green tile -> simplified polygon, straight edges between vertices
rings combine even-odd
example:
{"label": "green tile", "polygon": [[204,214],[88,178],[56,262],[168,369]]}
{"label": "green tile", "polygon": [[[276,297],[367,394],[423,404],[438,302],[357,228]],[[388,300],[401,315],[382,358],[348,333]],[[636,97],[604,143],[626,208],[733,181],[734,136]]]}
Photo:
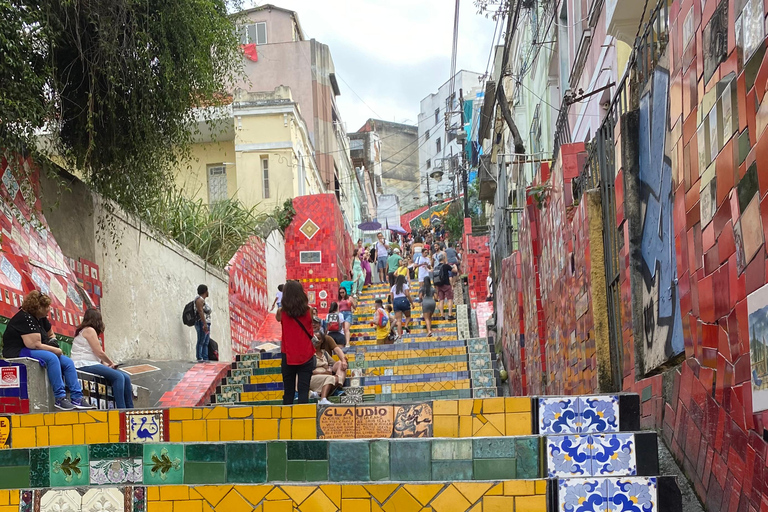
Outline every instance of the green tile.
{"label": "green tile", "polygon": [[286,442],[271,442],[267,444],[267,469],[268,481],[275,482],[286,481],[287,461],[287,453]]}
{"label": "green tile", "polygon": [[474,479],[479,480],[512,479],[516,478],[516,459],[511,459],[500,458],[496,459],[474,459]]}
{"label": "green tile", "polygon": [[328,441],[287,441],[287,460],[328,460]]}
{"label": "green tile", "polygon": [[432,460],[472,460],[472,448],[473,450],[472,440],[468,439],[464,440],[448,439],[436,439],[432,441]]}
{"label": "green tile", "polygon": [[370,481],[370,452],[369,443],[365,441],[350,442],[340,441],[329,444],[329,480],[337,482]]}
{"label": "green tile", "polygon": [[89,456],[88,447],[84,445],[72,446],[53,447],[49,448],[50,487],[61,487],[84,486],[89,485]]}
{"label": "green tile", "polygon": [[370,477],[372,481],[389,480],[390,470],[389,441],[374,441],[370,443]]}
{"label": "green tile", "polygon": [[478,438],[472,440],[473,446],[473,457],[477,459],[506,458],[516,458],[516,445],[515,438]]}
{"label": "green tile", "polygon": [[516,437],[516,448],[517,472],[518,478],[527,479],[544,478],[545,474],[541,465],[540,461],[543,460],[541,453],[543,446],[540,442],[541,438],[534,436],[530,437]]}
{"label": "green tile", "polygon": [[7,449],[5,450],[0,450],[0,466],[29,466],[29,449]]}
{"label": "green tile", "polygon": [[431,442],[423,440],[413,441],[400,439],[390,443],[390,476],[392,481],[428,481],[431,477]]}
{"label": "green tile", "polygon": [[112,460],[122,458],[129,458],[129,446],[124,443],[104,443],[102,444],[95,444],[89,445],[90,460]]}
{"label": "green tile", "polygon": [[36,488],[43,488],[50,487],[49,452],[48,448],[30,449],[30,471],[29,469],[30,486]]}
{"label": "green tile", "polygon": [[226,463],[222,462],[187,462],[184,466],[184,484],[214,484],[227,482],[226,467]]}
{"label": "green tile", "polygon": [[145,445],[142,443],[127,443],[129,450],[129,458],[133,459],[138,458],[143,458],[143,450]]}
{"label": "green tile", "polygon": [[30,486],[30,470],[29,466],[2,466],[0,469],[0,488],[5,489],[22,489]]}
{"label": "green tile", "polygon": [[184,446],[180,444],[145,444],[143,451],[143,474],[144,478],[143,483],[147,485],[172,484],[184,484],[183,474]]}
{"label": "green tile", "polygon": [[305,469],[306,461],[294,461],[288,460],[286,467],[286,481],[298,481],[302,482],[306,481],[306,476]]}
{"label": "green tile", "polygon": [[185,460],[188,462],[226,462],[226,445],[219,443],[213,443],[211,444],[190,444],[185,446]]}
{"label": "green tile", "polygon": [[440,460],[432,462],[432,481],[448,482],[456,480],[473,480],[473,460]]}
{"label": "green tile", "polygon": [[227,469],[227,481],[233,483],[263,483],[267,481],[266,453],[266,443],[230,443],[226,445]]}
{"label": "green tile", "polygon": [[329,464],[327,460],[309,460],[305,462],[305,478],[307,482],[320,482],[329,480]]}

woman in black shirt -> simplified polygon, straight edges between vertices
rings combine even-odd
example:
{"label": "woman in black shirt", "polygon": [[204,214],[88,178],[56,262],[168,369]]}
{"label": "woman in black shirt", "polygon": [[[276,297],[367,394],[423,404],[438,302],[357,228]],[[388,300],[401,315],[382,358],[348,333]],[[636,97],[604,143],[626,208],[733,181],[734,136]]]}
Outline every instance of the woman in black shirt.
{"label": "woman in black shirt", "polygon": [[[51,325],[47,318],[50,311],[51,298],[35,289],[26,296],[18,313],[11,318],[3,336],[3,358],[30,357],[41,362],[46,368],[49,380],[55,396],[55,407],[62,410],[85,409],[94,408],[83,400],[82,390],[74,364],[70,358],[64,355],[61,349],[54,343],[55,339]],[[70,392],[70,400],[66,396],[67,387]]]}

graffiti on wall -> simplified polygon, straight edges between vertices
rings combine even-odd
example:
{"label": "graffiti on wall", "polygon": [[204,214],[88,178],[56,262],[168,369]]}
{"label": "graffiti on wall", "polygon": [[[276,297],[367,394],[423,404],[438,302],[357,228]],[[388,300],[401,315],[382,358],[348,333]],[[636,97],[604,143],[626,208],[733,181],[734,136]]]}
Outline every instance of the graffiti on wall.
{"label": "graffiti on wall", "polygon": [[643,293],[643,317],[644,351],[642,366],[644,372],[650,371],[684,350],[680,305],[677,287],[677,266],[674,237],[673,214],[674,195],[671,162],[665,147],[668,132],[669,72],[659,67],[654,71],[651,90],[645,92],[640,101],[639,118],[639,174],[641,191],[642,211],[641,241],[642,273],[645,286]]}

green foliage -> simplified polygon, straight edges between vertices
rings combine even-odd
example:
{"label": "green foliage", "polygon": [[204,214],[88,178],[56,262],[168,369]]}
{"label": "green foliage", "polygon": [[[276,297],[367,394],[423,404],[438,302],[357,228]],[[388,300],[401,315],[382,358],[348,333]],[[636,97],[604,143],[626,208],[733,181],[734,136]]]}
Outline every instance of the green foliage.
{"label": "green foliage", "polygon": [[533,198],[539,210],[543,209],[547,204],[551,187],[550,183],[548,182],[540,185],[532,186],[528,187],[528,196]]}
{"label": "green foliage", "polygon": [[283,204],[282,206],[276,206],[271,216],[276,222],[280,230],[284,233],[296,214],[296,211],[292,204],[292,198],[288,198]]}
{"label": "green foliage", "polygon": [[0,76],[3,86],[0,103],[0,147],[9,152],[27,150],[40,157],[36,130],[48,133],[46,151],[54,150],[68,168],[82,172],[87,182],[102,195],[113,200],[131,213],[140,213],[172,183],[171,169],[187,154],[199,122],[194,107],[220,105],[241,75],[242,59],[234,26],[227,12],[226,0],[0,0],[0,53],[3,57]]}

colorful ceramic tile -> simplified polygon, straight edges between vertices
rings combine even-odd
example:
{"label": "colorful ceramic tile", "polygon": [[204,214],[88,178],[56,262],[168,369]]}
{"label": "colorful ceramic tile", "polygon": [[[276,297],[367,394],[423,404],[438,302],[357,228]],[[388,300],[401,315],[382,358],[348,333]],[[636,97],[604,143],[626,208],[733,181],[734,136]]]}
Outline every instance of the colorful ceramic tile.
{"label": "colorful ceramic tile", "polygon": [[82,497],[81,512],[116,512],[125,511],[124,507],[125,501],[124,496],[120,489],[114,488],[89,489]]}
{"label": "colorful ceramic tile", "polygon": [[480,388],[472,388],[472,397],[477,398],[493,398],[498,396],[498,390],[494,387],[484,387]]}
{"label": "colorful ceramic tile", "polygon": [[329,444],[329,476],[330,480],[335,482],[370,481],[370,455],[369,442],[363,441],[352,442],[338,441]]}
{"label": "colorful ceramic tile", "polygon": [[768,285],[765,285],[747,296],[750,340],[752,394],[753,411],[757,412],[768,410]]}
{"label": "colorful ceramic tile", "polygon": [[577,423],[580,433],[619,432],[619,403],[618,396],[585,396],[577,398],[580,419]]}
{"label": "colorful ceramic tile", "polygon": [[593,435],[587,436],[591,447],[591,457],[592,461],[591,476],[632,476],[637,475],[637,468],[634,434],[607,434],[605,435]]}
{"label": "colorful ceramic tile", "polygon": [[609,512],[609,506],[608,491],[606,483],[604,479],[587,478],[567,478],[558,480],[558,512]]}
{"label": "colorful ceramic tile", "polygon": [[488,353],[488,342],[486,338],[474,338],[466,341],[467,345],[467,351],[472,354],[477,353]]}
{"label": "colorful ceramic tile", "polygon": [[77,490],[72,489],[66,490],[52,490],[45,491],[40,500],[40,512],[62,512],[69,511],[73,512],[81,510],[82,500],[80,495]]}
{"label": "colorful ceramic tile", "polygon": [[576,398],[539,398],[539,430],[541,434],[574,434],[579,433],[580,425],[577,423],[579,419],[578,402]]}
{"label": "colorful ceramic tile", "polygon": [[469,354],[469,366],[470,370],[477,370],[488,369],[492,368],[491,358],[489,353],[483,353],[479,354]]}
{"label": "colorful ceramic tile", "polygon": [[127,442],[133,442],[145,443],[152,442],[160,442],[164,441],[163,421],[163,410],[148,411],[129,411],[125,413],[125,428],[127,435]]}
{"label": "colorful ceramic tile", "polygon": [[92,485],[122,484],[135,483],[142,483],[143,472],[141,459],[116,459],[112,460],[90,460],[90,480]]}
{"label": "colorful ceramic tile", "polygon": [[591,449],[588,436],[568,435],[563,436],[548,436],[546,441],[547,445],[547,461],[548,477],[553,478],[587,476],[591,476]]}
{"label": "colorful ceramic tile", "polygon": [[317,435],[318,439],[351,439],[355,438],[356,419],[354,405],[344,405],[340,406],[336,406],[318,407],[317,412]]}
{"label": "colorful ceramic tile", "polygon": [[[136,487],[130,488],[130,487],[125,489],[131,489],[131,494],[126,496],[126,500],[132,507],[132,512],[145,512],[147,507],[146,504],[146,488],[142,487]],[[129,510],[126,504],[126,510]]]}
{"label": "colorful ceramic tile", "polygon": [[432,437],[433,425],[433,420],[432,407],[431,403],[421,403],[412,405],[398,406],[394,406],[394,418],[393,437],[397,438],[412,437]]}
{"label": "colorful ceramic tile", "polygon": [[616,479],[610,478],[606,479],[606,492],[609,500],[611,512],[657,512],[658,508],[658,500],[657,479],[654,477],[636,478],[620,478]]}
{"label": "colorful ceramic tile", "polygon": [[263,483],[267,481],[267,452],[265,443],[228,443],[226,450],[226,455],[227,459],[226,466],[227,481],[241,483]]}
{"label": "colorful ceramic tile", "polygon": [[393,406],[385,405],[368,405],[360,404],[355,407],[355,433],[354,438],[362,439],[367,438],[392,438],[394,421],[394,410]]}
{"label": "colorful ceramic tile", "polygon": [[143,482],[148,485],[171,484],[179,484],[183,483],[183,457],[184,447],[180,444],[149,444],[144,447],[143,462]]}
{"label": "colorful ceramic tile", "polygon": [[495,386],[495,376],[493,370],[479,370],[477,371],[473,371],[471,375],[472,380],[472,384],[474,388],[487,388]]}
{"label": "colorful ceramic tile", "polygon": [[50,483],[51,487],[60,487],[87,486],[89,483],[89,455],[87,446],[81,445],[73,446],[53,447],[49,448],[50,471]]}

